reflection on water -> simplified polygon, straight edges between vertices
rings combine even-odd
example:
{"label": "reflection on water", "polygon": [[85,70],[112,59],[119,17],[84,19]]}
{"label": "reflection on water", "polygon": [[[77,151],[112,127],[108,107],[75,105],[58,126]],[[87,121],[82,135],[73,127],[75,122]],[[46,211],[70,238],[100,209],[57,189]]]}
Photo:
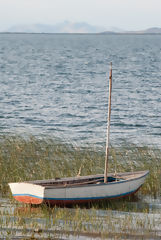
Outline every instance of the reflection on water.
{"label": "reflection on water", "polygon": [[128,211],[109,210],[90,208],[92,209],[78,208],[49,208],[46,206],[32,207],[13,202],[7,199],[1,198],[0,201],[0,213],[1,233],[1,237],[10,237],[10,239],[23,239],[31,236],[34,239],[75,239],[99,239],[104,236],[107,239],[129,239],[133,238],[138,239],[143,239],[140,237],[146,236],[150,239],[159,239],[161,236],[161,199],[144,199],[135,201],[124,201],[122,207],[128,209]]}

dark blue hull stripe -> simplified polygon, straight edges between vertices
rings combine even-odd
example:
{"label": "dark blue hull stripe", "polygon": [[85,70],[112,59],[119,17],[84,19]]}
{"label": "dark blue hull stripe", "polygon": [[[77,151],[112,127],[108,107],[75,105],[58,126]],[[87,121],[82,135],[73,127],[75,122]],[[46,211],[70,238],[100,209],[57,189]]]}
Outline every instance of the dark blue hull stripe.
{"label": "dark blue hull stripe", "polygon": [[26,196],[31,197],[40,199],[44,199],[45,198],[41,197],[34,195],[25,193],[23,194],[13,194],[13,196],[25,196],[28,197]]}

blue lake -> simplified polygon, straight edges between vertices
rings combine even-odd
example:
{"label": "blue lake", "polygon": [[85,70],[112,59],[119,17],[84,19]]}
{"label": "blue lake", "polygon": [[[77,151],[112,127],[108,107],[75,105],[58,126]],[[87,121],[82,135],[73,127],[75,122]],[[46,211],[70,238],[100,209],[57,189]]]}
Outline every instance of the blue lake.
{"label": "blue lake", "polygon": [[0,34],[0,135],[11,134],[22,135],[31,134],[40,137],[44,136],[57,137],[61,139],[78,145],[85,144],[105,144],[108,101],[108,79],[110,62],[113,62],[113,83],[112,100],[111,133],[110,137],[112,145],[118,145],[125,141],[129,143],[150,145],[161,146],[161,35],[113,35],[45,34]]}

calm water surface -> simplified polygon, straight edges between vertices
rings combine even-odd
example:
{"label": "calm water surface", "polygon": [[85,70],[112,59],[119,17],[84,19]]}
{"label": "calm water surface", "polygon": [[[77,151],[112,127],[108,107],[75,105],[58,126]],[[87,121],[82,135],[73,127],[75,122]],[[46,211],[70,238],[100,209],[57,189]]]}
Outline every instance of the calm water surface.
{"label": "calm water surface", "polygon": [[112,118],[111,121],[111,138],[112,144],[119,144],[123,141],[140,144],[149,144],[161,146],[161,36],[150,35],[144,36],[131,35],[127,36],[97,35],[73,35],[27,34],[0,34],[0,100],[1,104],[0,111],[0,134],[32,134],[38,136],[53,136],[80,144],[88,143],[101,144],[105,142],[107,112],[108,100],[108,83],[109,65],[112,60],[113,66]]}

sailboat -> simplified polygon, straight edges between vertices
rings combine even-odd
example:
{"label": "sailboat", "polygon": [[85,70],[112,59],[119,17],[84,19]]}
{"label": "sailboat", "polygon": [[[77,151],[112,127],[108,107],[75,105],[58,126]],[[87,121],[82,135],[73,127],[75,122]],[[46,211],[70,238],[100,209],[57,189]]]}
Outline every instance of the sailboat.
{"label": "sailboat", "polygon": [[75,177],[61,178],[45,180],[39,180],[23,182],[9,183],[9,186],[11,190],[13,197],[18,201],[29,204],[41,204],[45,203],[51,205],[56,205],[63,206],[86,203],[108,199],[113,199],[127,196],[133,194],[138,191],[143,184],[149,171],[143,171],[120,173],[108,173],[108,167],[109,145],[110,126],[111,108],[112,77],[112,63],[110,64],[109,87],[108,117],[107,126],[106,153],[105,158],[105,167],[104,174],[91,175],[87,176],[79,176]]}

